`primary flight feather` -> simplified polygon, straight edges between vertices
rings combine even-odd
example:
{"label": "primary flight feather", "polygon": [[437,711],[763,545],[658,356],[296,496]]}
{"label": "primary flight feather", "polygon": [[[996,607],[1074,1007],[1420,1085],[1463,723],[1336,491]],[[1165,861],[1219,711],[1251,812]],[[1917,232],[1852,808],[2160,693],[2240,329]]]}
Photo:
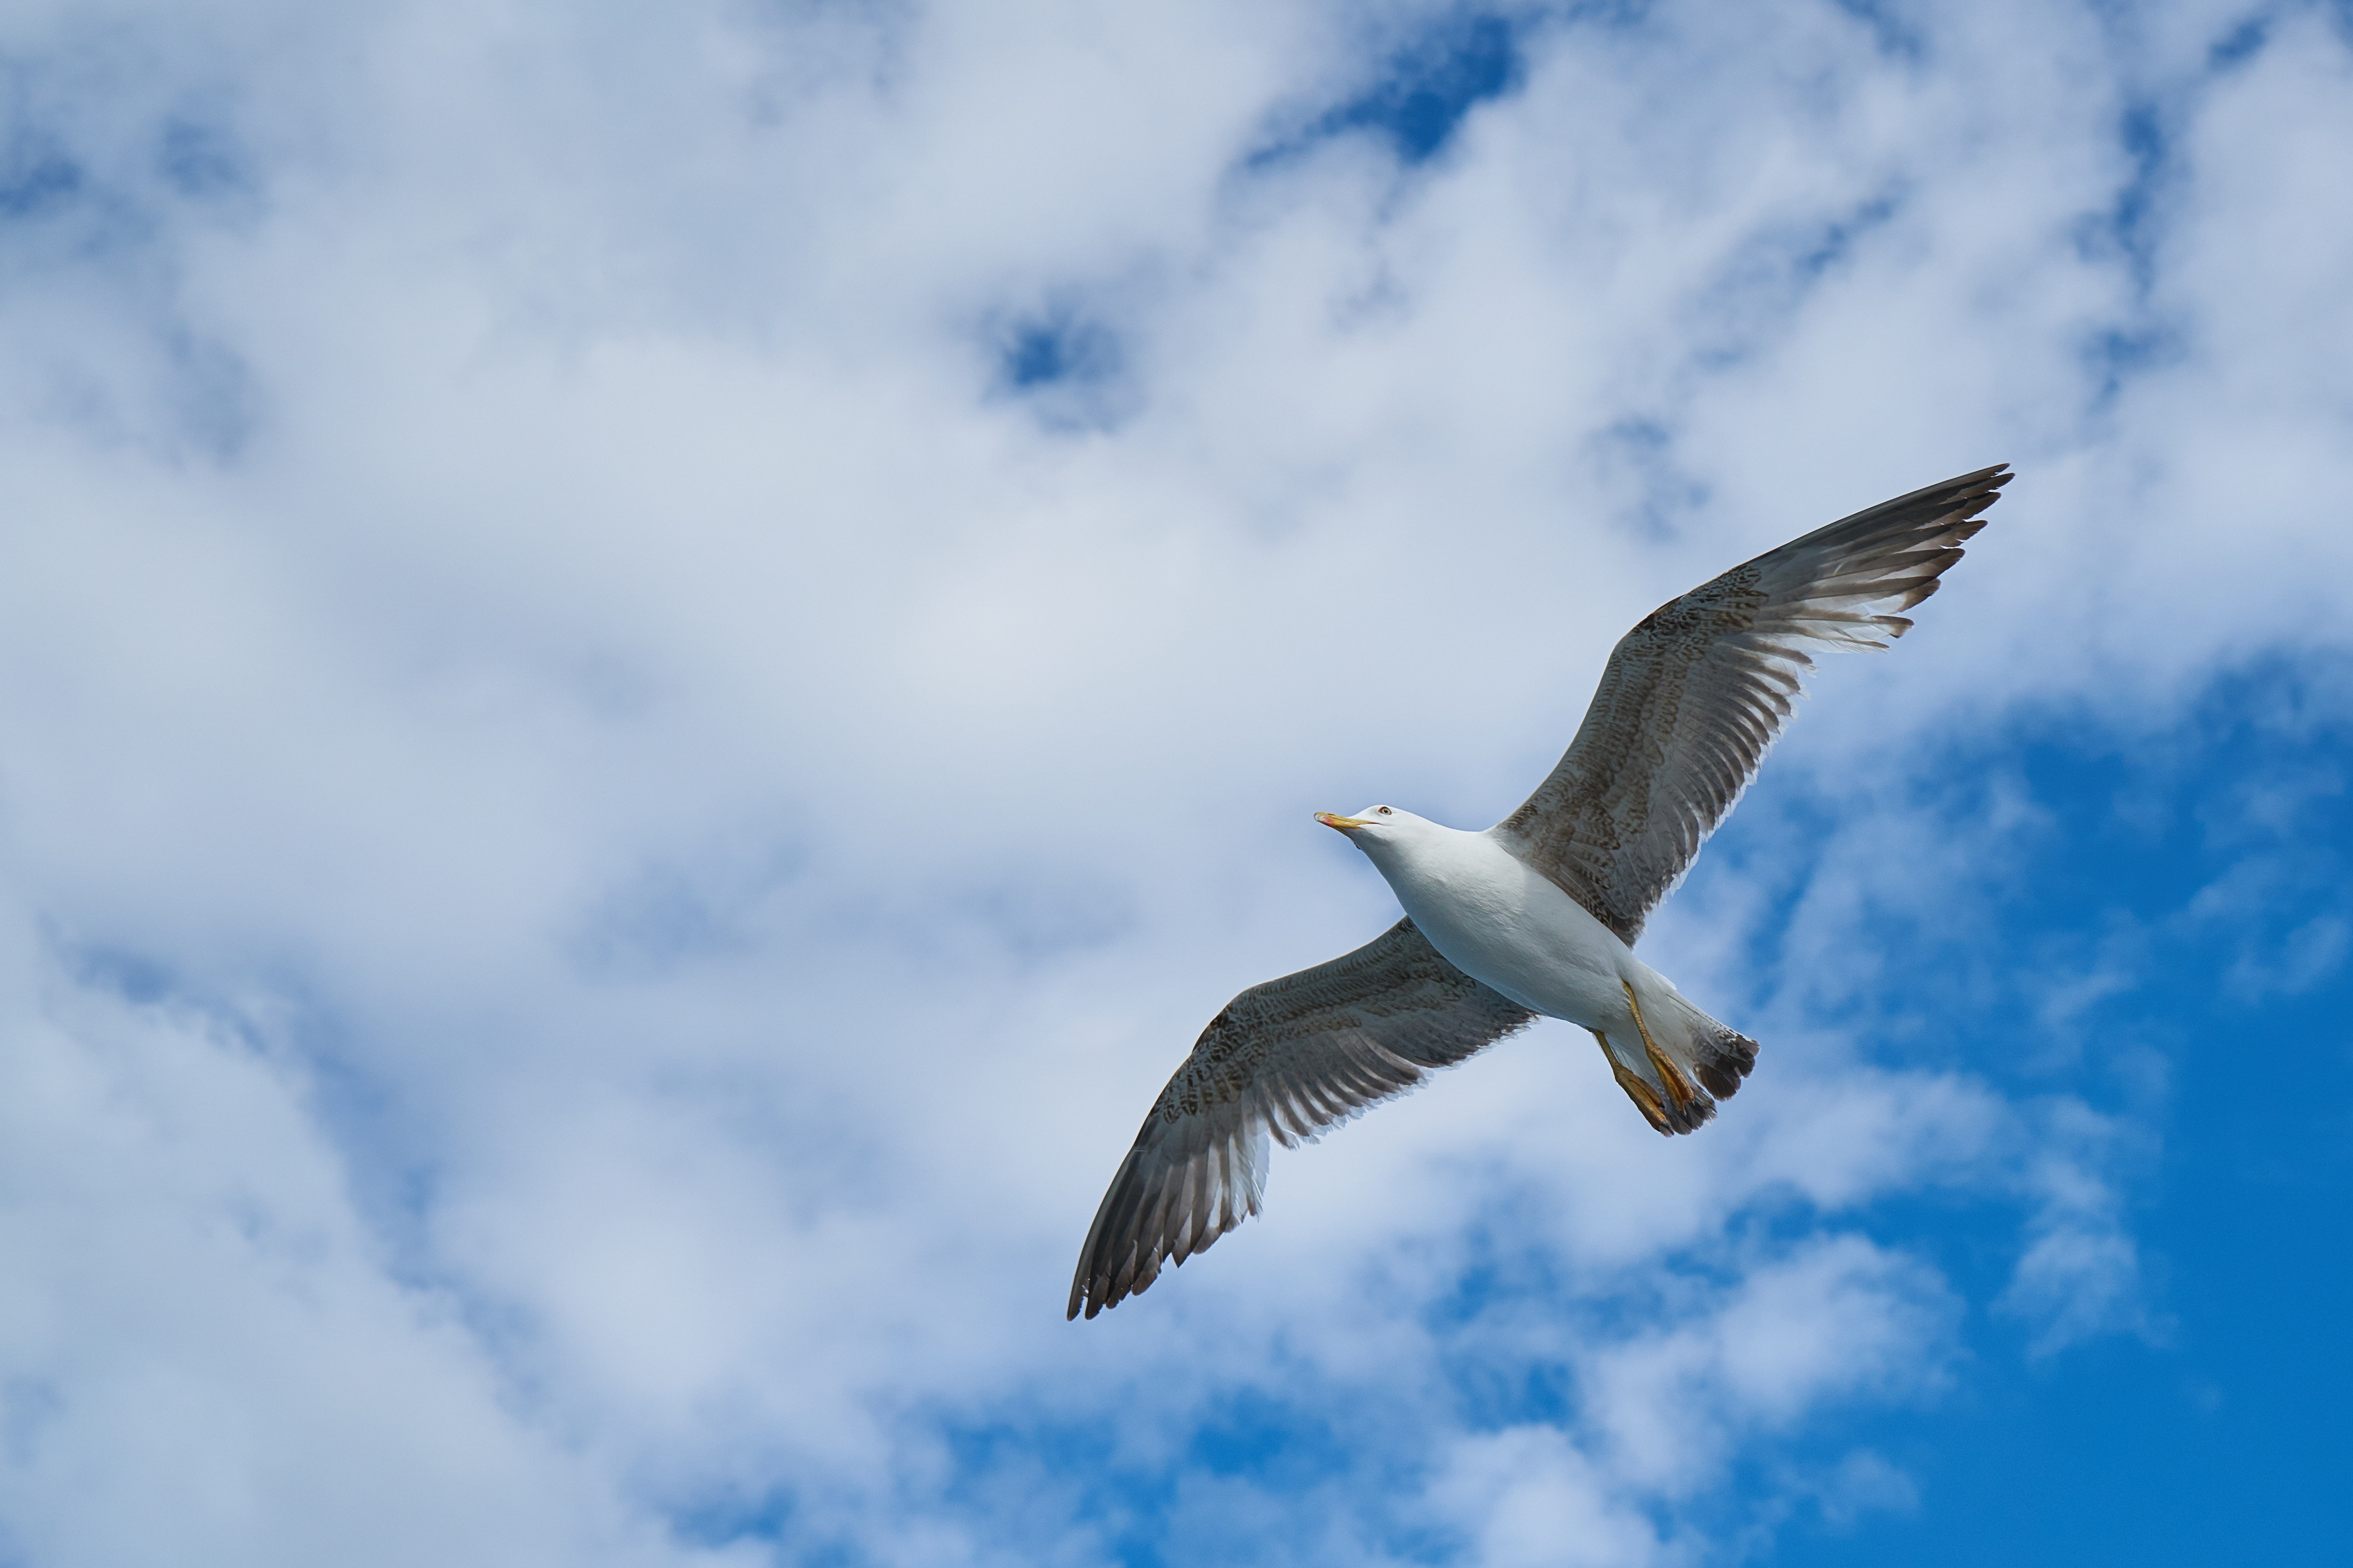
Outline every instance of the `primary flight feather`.
{"label": "primary flight feather", "polygon": [[1619,1086],[1661,1134],[1695,1131],[1754,1067],[1757,1043],[1704,1014],[1630,952],[1645,922],[1737,799],[1788,718],[1810,659],[1807,647],[1883,647],[1913,625],[1901,613],[1932,595],[2010,475],[1999,464],[1859,511],[1736,567],[1651,613],[1616,645],[1584,721],[1559,763],[1521,806],[1484,833],[1451,829],[1386,805],[1318,818],[1356,842],[1392,886],[1407,916],[1368,944],[1326,963],[1245,990],[1217,1015],[1155,1104],[1103,1197],[1082,1250],[1068,1304],[1071,1318],[1114,1305],[1258,1212],[1272,1140],[1293,1145],[1548,1015],[1590,1029]]}

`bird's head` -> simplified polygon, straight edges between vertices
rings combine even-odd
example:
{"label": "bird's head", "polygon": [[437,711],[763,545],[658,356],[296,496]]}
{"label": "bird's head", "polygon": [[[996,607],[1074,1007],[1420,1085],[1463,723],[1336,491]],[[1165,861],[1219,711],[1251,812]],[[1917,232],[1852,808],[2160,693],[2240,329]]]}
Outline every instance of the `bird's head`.
{"label": "bird's head", "polygon": [[1409,812],[1385,805],[1377,805],[1363,808],[1352,816],[1319,811],[1315,819],[1345,835],[1369,855],[1412,836],[1416,829],[1428,826],[1426,820]]}

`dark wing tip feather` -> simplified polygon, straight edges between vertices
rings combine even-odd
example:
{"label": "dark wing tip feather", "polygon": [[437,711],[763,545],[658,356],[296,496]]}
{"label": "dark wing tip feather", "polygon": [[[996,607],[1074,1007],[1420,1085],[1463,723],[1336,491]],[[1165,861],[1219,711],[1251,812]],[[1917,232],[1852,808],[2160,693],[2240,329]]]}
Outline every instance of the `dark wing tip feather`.
{"label": "dark wing tip feather", "polygon": [[[1924,602],[1940,590],[1942,581],[1941,576],[1935,576],[1915,584],[1908,589],[1894,607],[1896,612],[1908,610]],[[1953,554],[1957,560],[1961,552],[1955,551]]]}
{"label": "dark wing tip feather", "polygon": [[2006,464],[2000,464],[1917,489],[1841,518],[1749,563],[1760,566],[1777,557],[1787,559],[1810,552],[1845,547],[1897,553],[1936,545],[1948,539],[1956,543],[1974,535],[1986,524],[1981,513],[2000,499],[2000,490],[2013,476]]}
{"label": "dark wing tip feather", "polygon": [[1255,1181],[1248,1167],[1249,1155],[1233,1138],[1173,1160],[1151,1142],[1155,1112],[1113,1176],[1082,1248],[1066,1310],[1066,1321],[1089,1318],[1149,1289],[1164,1265],[1179,1268],[1188,1258],[1206,1252],[1221,1237],[1260,1211]]}

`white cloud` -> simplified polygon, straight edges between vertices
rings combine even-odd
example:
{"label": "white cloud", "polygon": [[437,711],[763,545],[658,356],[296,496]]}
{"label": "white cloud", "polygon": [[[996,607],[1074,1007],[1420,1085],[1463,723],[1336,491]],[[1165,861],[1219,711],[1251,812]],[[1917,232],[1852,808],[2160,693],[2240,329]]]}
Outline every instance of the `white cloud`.
{"label": "white cloud", "polygon": [[2126,1222],[2117,1169],[2137,1131],[2071,1100],[2063,1100],[2045,1108],[2022,1176],[2035,1204],[2027,1246],[1996,1306],[1999,1311],[2026,1320],[2033,1329],[2031,1350],[2042,1356],[2100,1335],[2125,1332],[2161,1341],[2168,1328],[2162,1315],[2152,1310],[2145,1293],[2139,1249]]}
{"label": "white cloud", "polygon": [[165,1548],[189,1561],[642,1563],[674,1559],[657,1530],[616,1503],[594,1467],[508,1406],[506,1384],[448,1292],[401,1280],[348,1198],[343,1160],[314,1122],[316,1089],[284,1047],[193,1007],[115,1002],[45,968],[20,926],[7,943],[12,1004],[0,1060],[7,1203],[0,1220],[12,1279],[0,1310],[0,1393],[8,1411],[0,1489],[12,1549],[26,1561],[137,1561]]}
{"label": "white cloud", "polygon": [[1465,1559],[1487,1568],[1543,1564],[1634,1565],[1670,1559],[1649,1520],[1631,1508],[1556,1428],[1525,1426],[1465,1440],[1451,1456],[1432,1495],[1432,1503],[1474,1541],[1473,1554]]}

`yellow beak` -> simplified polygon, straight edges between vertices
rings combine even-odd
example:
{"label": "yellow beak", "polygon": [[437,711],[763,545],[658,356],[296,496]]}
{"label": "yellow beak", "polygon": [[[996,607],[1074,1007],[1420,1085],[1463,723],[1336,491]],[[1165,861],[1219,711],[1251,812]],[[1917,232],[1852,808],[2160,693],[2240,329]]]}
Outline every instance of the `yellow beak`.
{"label": "yellow beak", "polygon": [[1363,820],[1325,812],[1314,813],[1315,819],[1326,826],[1344,832],[1369,825]]}

